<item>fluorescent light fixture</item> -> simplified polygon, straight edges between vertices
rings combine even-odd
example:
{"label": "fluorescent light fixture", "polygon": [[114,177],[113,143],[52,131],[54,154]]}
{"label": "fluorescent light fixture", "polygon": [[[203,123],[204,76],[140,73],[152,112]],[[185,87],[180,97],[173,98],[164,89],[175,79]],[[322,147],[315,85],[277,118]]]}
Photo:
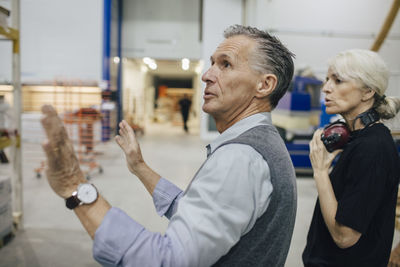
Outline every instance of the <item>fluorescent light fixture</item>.
{"label": "fluorescent light fixture", "polygon": [[180,61],[182,61],[182,64],[189,65],[190,61],[188,58],[184,58]]}
{"label": "fluorescent light fixture", "polygon": [[143,60],[144,63],[148,65],[152,62],[154,62],[154,60],[152,60],[152,59],[148,57],[144,57]]}
{"label": "fluorescent light fixture", "polygon": [[153,70],[157,69],[157,65],[154,59],[148,57],[144,57],[143,60],[143,61],[149,68]]}
{"label": "fluorescent light fixture", "polygon": [[189,68],[190,60],[186,58],[184,58],[181,60],[182,64],[182,69],[184,70],[188,70]]}
{"label": "fluorescent light fixture", "polygon": [[157,69],[157,65],[154,61],[152,62],[148,65],[150,69],[155,70]]}

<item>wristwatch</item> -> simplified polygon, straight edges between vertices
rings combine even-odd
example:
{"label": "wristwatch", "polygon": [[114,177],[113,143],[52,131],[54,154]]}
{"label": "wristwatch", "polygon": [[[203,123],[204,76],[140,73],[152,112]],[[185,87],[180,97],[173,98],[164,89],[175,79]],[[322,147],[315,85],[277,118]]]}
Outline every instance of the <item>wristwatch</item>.
{"label": "wristwatch", "polygon": [[66,207],[70,209],[73,209],[80,205],[85,204],[90,204],[96,201],[98,197],[98,193],[96,187],[92,184],[87,183],[83,183],[78,186],[77,190],[72,193],[72,196],[66,199]]}

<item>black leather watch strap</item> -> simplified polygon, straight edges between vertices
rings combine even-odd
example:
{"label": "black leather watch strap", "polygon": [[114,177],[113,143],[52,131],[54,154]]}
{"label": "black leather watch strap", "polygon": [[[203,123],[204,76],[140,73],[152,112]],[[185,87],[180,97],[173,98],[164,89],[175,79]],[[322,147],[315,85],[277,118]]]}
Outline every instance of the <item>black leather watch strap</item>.
{"label": "black leather watch strap", "polygon": [[76,194],[75,194],[70,197],[66,199],[66,207],[70,209],[74,209],[75,208],[79,205],[81,201],[78,199]]}

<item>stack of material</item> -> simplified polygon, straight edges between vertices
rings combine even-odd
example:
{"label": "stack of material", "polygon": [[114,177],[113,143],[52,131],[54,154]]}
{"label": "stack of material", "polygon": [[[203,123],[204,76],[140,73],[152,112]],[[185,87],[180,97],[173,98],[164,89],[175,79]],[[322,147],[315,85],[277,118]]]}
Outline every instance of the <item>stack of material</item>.
{"label": "stack of material", "polygon": [[12,233],[12,229],[13,219],[12,215],[11,194],[11,181],[10,177],[6,176],[0,176],[0,248],[3,243],[3,241],[9,237]]}
{"label": "stack of material", "polygon": [[5,28],[3,29],[7,29],[8,28],[7,19],[9,17],[10,13],[10,11],[5,8],[1,6],[0,7],[0,27]]}
{"label": "stack of material", "polygon": [[286,93],[279,102],[272,114],[272,121],[277,126],[291,132],[298,132],[302,134],[308,133],[312,133],[319,124],[319,117],[321,112],[320,103],[320,88],[322,84],[322,81],[310,77],[296,76],[294,78],[292,90]]}

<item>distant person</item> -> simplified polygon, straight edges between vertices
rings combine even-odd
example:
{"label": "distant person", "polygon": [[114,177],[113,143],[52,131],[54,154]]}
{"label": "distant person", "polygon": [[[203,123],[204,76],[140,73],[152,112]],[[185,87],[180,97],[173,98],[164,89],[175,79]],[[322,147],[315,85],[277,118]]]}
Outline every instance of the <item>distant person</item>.
{"label": "distant person", "polygon": [[189,98],[187,94],[184,94],[183,98],[178,102],[180,106],[180,110],[182,115],[184,131],[187,132],[188,132],[188,130],[187,123],[190,109],[192,102]]}
{"label": "distant person", "polygon": [[287,90],[293,75],[293,54],[274,37],[255,28],[236,25],[225,30],[225,38],[211,57],[211,65],[201,78],[206,84],[202,109],[215,119],[217,128],[221,135],[207,146],[207,158],[194,177],[187,189],[183,191],[151,169],[144,160],[133,131],[125,121],[120,122],[120,130],[116,140],[125,153],[129,170],[138,177],[152,196],[158,214],[171,220],[165,234],[150,232],[118,208],[112,206],[97,192],[96,188],[85,180],[73,151],[73,147],[57,114],[51,106],[44,106],[42,110],[45,116],[42,121],[48,140],[43,146],[48,160],[47,176],[51,187],[58,195],[65,199],[67,207],[72,208],[94,241],[94,257],[101,264],[107,266],[177,266],[264,266],[283,267],[289,250],[296,215],[296,177],[290,157],[283,141],[271,121],[270,113]]}
{"label": "distant person", "polygon": [[[395,117],[400,108],[400,99],[385,96],[389,77],[389,71],[384,62],[377,53],[366,50],[348,50],[338,54],[330,62],[325,84],[322,90],[325,95],[326,113],[331,114],[341,114],[351,132],[350,142],[342,149],[329,153],[321,140],[322,130],[316,130],[310,144],[310,155],[318,196],[307,239],[307,243],[303,255],[304,266],[335,266],[339,267],[354,266],[372,267],[387,266],[394,234],[395,212],[400,174],[400,159],[390,131],[381,121]],[[331,171],[333,159],[340,154],[338,160]]]}

